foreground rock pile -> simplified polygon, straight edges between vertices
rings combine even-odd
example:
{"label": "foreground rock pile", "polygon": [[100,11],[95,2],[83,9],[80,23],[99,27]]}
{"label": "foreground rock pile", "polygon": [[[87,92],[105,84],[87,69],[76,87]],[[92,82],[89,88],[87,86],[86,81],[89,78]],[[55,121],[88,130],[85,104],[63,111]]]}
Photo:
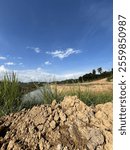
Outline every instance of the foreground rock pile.
{"label": "foreground rock pile", "polygon": [[63,101],[58,105],[54,99],[51,105],[46,105],[36,106],[31,109],[27,110],[23,110],[20,112],[6,116],[0,118],[0,150],[112,150],[112,103],[100,104],[94,107],[89,107],[82,102],[75,96],[71,97],[65,97]]}

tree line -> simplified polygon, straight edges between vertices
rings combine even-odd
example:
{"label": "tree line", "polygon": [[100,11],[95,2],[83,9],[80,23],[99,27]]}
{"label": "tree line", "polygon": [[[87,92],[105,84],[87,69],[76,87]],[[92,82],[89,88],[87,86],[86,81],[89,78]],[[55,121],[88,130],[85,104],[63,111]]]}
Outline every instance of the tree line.
{"label": "tree line", "polygon": [[70,79],[62,81],[57,81],[58,84],[71,83],[83,82],[96,80],[106,78],[109,80],[111,80],[113,77],[113,68],[109,71],[103,71],[102,67],[100,67],[96,69],[91,70],[93,71],[91,72],[79,77],[78,79]]}
{"label": "tree line", "polygon": [[104,78],[108,78],[111,77],[112,79],[113,75],[113,69],[110,70],[112,71],[103,71],[102,67],[98,67],[100,68],[97,68],[97,70],[93,69],[92,72],[91,74],[91,72],[80,77],[79,76],[79,81],[82,82],[87,81],[91,81]]}

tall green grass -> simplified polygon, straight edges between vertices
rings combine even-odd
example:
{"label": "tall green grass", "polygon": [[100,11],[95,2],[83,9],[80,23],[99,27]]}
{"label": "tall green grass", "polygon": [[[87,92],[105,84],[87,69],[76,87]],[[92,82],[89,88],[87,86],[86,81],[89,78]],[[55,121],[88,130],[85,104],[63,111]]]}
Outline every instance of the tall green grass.
{"label": "tall green grass", "polygon": [[[24,109],[24,107],[29,108],[35,105],[46,104],[51,104],[51,103],[54,99],[58,102],[61,102],[64,98],[66,96],[76,96],[86,104],[89,106],[94,105],[95,105],[112,101],[113,99],[113,94],[112,90],[110,91],[105,91],[97,93],[97,92],[95,93],[91,91],[86,88],[86,90],[82,91],[79,83],[78,85],[77,84],[71,87],[70,87],[69,91],[66,91],[63,87],[62,91],[59,92],[58,89],[57,84],[53,85],[53,87],[52,89],[50,84],[45,84],[47,85],[44,85],[41,89],[39,88],[41,91],[41,96],[39,97],[39,101],[37,101],[34,99],[31,100],[33,101],[26,101],[23,106]],[[79,87],[77,88],[75,88],[76,85],[77,86]]]}
{"label": "tall green grass", "polygon": [[56,83],[53,89],[52,89],[49,83],[46,83],[43,87],[39,87],[36,85],[34,85],[38,88],[36,89],[39,89],[41,94],[40,93],[40,97],[38,94],[39,100],[35,100],[37,99],[31,97],[31,96],[26,100],[22,103],[21,108],[21,109],[26,108],[30,108],[36,105],[47,104],[51,104],[54,99],[58,102],[62,101],[63,100],[65,95],[67,95],[62,91],[63,92],[58,92],[57,85]]}
{"label": "tall green grass", "polygon": [[[51,84],[47,83],[42,87],[37,86],[39,85],[34,85],[41,91],[41,95],[38,102],[37,100],[33,99],[32,98],[30,102],[27,98],[27,100],[23,102],[22,97],[23,96],[21,91],[19,83],[17,77],[15,73],[11,73],[13,74],[5,74],[4,78],[3,79],[0,83],[0,116],[8,114],[13,112],[18,111],[24,108],[28,109],[29,108],[33,107],[35,105],[46,104],[50,104],[54,99],[58,102],[61,102],[64,98],[66,96],[75,96],[75,95],[81,100],[89,106],[107,102],[112,101],[113,97],[112,89],[111,91],[110,91],[95,93],[86,89],[85,91],[82,91],[79,83],[73,83],[69,91],[66,91],[63,87],[62,91],[59,92],[57,83],[53,84],[53,88],[52,89]],[[78,86],[78,88],[75,88],[75,86]]]}
{"label": "tall green grass", "polygon": [[8,113],[10,113],[18,110],[21,103],[21,95],[19,83],[15,73],[8,74],[6,73],[3,78],[3,79],[0,84],[0,115],[10,114]]}

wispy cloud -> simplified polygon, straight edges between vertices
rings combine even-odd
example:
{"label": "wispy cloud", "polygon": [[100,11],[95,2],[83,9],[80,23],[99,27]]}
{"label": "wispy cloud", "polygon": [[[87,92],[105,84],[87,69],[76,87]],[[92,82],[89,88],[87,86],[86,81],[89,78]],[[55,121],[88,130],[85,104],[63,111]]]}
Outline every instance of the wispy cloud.
{"label": "wispy cloud", "polygon": [[20,61],[19,65],[23,65],[22,61],[21,63]]}
{"label": "wispy cloud", "polygon": [[30,49],[31,49],[35,51],[36,53],[40,53],[41,51],[42,50],[38,47],[31,47],[28,46],[25,48]]}
{"label": "wispy cloud", "polygon": [[40,53],[41,49],[37,47],[38,48],[34,48],[34,50],[36,53]]}
{"label": "wispy cloud", "polygon": [[82,53],[80,52],[82,51],[71,48],[68,48],[65,50],[59,50],[51,51],[53,52],[48,51],[45,53],[52,55],[52,57],[58,57],[59,59],[63,59],[70,56],[70,55],[75,54]]}
{"label": "wispy cloud", "polygon": [[44,62],[45,65],[51,65],[52,63],[48,61]]}
{"label": "wispy cloud", "polygon": [[12,65],[16,65],[15,64],[14,62],[8,62],[6,63],[4,64],[6,65],[10,65],[8,66]]}
{"label": "wispy cloud", "polygon": [[6,60],[8,58],[1,56],[0,55],[0,60]]}

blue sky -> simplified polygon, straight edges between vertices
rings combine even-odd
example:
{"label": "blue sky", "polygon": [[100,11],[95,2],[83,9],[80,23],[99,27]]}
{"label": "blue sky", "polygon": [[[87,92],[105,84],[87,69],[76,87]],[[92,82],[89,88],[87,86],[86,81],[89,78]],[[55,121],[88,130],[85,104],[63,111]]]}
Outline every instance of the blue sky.
{"label": "blue sky", "polygon": [[40,81],[46,80],[52,78],[52,76],[58,79],[62,79],[74,77],[77,77],[99,67],[108,70],[112,68],[112,4],[112,0],[43,0],[0,0],[0,72],[1,74],[6,71],[15,71],[19,77],[19,79],[26,82],[27,81],[37,80]]}

